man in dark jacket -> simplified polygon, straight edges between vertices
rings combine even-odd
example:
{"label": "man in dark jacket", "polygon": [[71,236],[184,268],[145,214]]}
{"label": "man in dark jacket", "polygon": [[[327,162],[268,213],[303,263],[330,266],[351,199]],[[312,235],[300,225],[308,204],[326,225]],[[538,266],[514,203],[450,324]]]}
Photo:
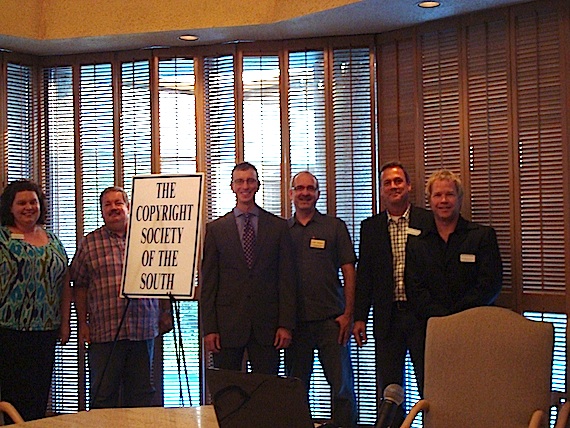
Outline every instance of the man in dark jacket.
{"label": "man in dark jacket", "polygon": [[502,264],[496,234],[493,228],[468,221],[460,215],[463,193],[461,182],[455,174],[447,170],[436,171],[428,180],[426,190],[434,216],[434,228],[409,242],[406,275],[408,297],[416,313],[426,322],[429,317],[450,315],[472,307],[490,305],[495,301],[502,287]]}
{"label": "man in dark jacket", "polygon": [[[374,323],[373,328],[376,345],[376,363],[378,399],[382,398],[382,392],[388,384],[396,383],[403,386],[404,370],[406,354],[409,349],[415,370],[420,394],[423,389],[423,361],[425,336],[423,324],[410,309],[407,300],[407,286],[404,282],[405,254],[408,237],[418,235],[423,231],[432,227],[433,219],[429,211],[409,204],[409,193],[412,187],[410,177],[402,164],[398,162],[392,162],[381,166],[381,197],[385,210],[379,214],[363,221],[361,227],[359,260],[357,270],[357,280],[355,304],[355,320],[353,333],[358,346],[362,346],[367,342],[366,325],[371,305],[374,307]],[[397,418],[403,418],[403,410]]]}

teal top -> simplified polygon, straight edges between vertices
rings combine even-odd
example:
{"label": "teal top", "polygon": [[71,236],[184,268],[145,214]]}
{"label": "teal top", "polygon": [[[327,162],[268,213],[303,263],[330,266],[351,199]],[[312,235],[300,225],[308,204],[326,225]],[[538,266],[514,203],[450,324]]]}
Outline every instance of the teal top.
{"label": "teal top", "polygon": [[48,243],[44,246],[34,246],[15,235],[5,226],[0,226],[0,327],[20,331],[43,331],[59,329],[61,322],[60,304],[68,262],[68,257],[60,240],[51,232],[47,231]]}

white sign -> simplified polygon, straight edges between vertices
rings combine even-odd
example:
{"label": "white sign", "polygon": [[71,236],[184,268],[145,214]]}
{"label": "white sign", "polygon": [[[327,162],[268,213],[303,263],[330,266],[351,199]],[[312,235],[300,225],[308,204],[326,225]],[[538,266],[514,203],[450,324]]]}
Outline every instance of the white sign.
{"label": "white sign", "polygon": [[183,175],[173,174],[171,175],[142,175],[133,177],[131,209],[122,281],[122,295],[132,298],[164,297],[187,298],[194,298],[196,292],[194,283],[199,254],[200,235],[202,228],[201,214],[204,185],[204,174]]}

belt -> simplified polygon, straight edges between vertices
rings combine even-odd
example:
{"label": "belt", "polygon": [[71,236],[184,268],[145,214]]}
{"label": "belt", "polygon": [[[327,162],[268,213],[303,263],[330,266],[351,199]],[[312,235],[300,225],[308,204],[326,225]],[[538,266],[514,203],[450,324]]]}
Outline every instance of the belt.
{"label": "belt", "polygon": [[400,301],[395,301],[393,302],[393,306],[396,310],[401,311],[405,311],[409,309],[409,306],[407,301],[399,300]]}

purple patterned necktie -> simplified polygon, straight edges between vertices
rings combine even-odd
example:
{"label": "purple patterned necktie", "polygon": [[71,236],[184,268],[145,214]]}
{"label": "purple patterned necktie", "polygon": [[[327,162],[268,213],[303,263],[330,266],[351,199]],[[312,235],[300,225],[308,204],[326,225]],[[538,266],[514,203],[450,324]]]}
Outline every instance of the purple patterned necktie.
{"label": "purple patterned necktie", "polygon": [[255,237],[255,232],[252,224],[250,218],[251,214],[247,213],[243,215],[245,216],[245,221],[243,233],[243,245],[244,253],[247,264],[250,269],[253,264],[254,255]]}

